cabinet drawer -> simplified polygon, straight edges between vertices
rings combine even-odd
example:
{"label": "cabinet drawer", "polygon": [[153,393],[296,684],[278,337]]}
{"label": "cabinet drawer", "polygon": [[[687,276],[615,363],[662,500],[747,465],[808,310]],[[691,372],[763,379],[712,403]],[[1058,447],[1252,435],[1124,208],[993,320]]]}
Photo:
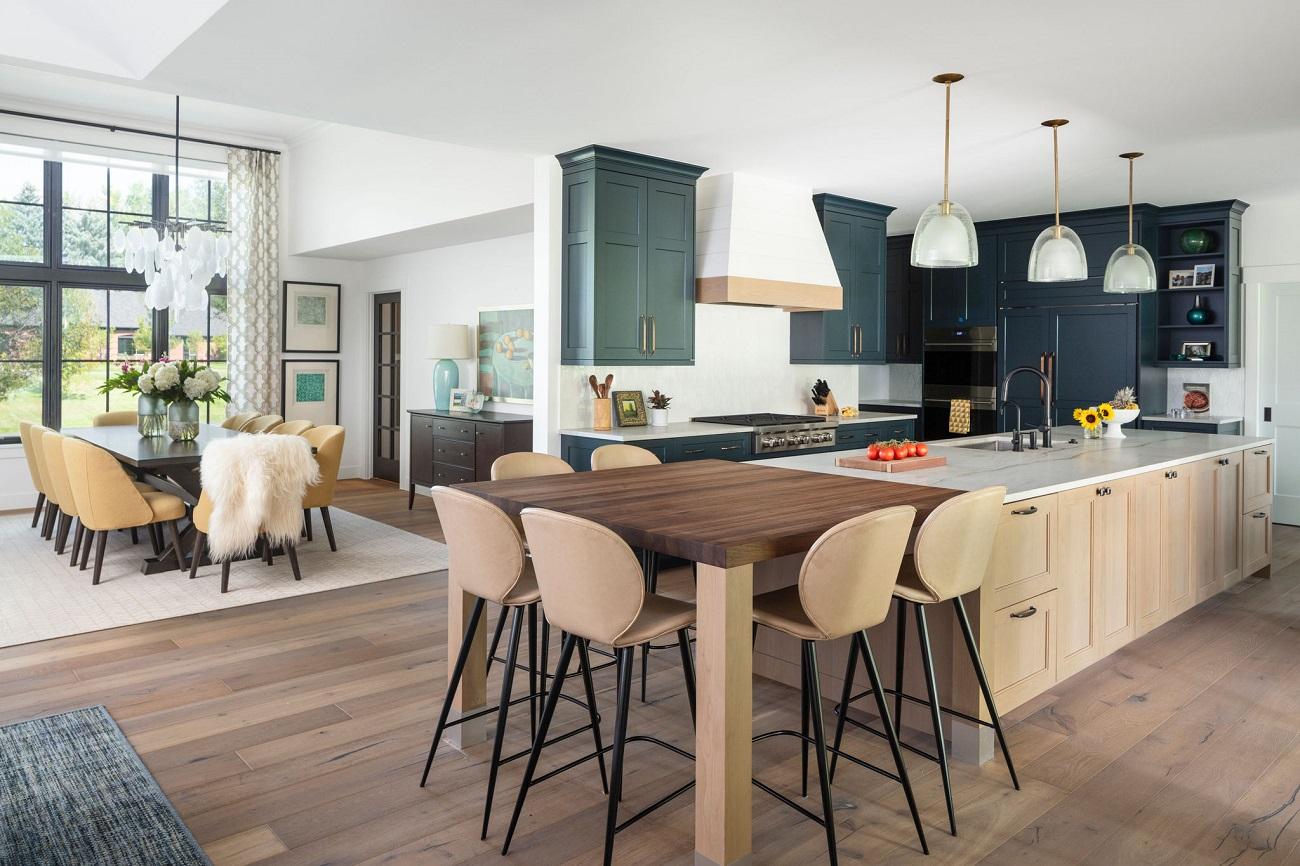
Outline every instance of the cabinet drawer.
{"label": "cabinet drawer", "polygon": [[439,485],[449,485],[472,482],[475,478],[474,469],[442,463],[434,463],[434,484]]}
{"label": "cabinet drawer", "polygon": [[474,467],[475,447],[473,442],[434,436],[434,464],[448,464],[463,467],[473,472]]}
{"label": "cabinet drawer", "polygon": [[1272,537],[1271,504],[1243,514],[1241,531],[1242,545],[1243,576],[1250,576],[1271,563],[1271,547]]}
{"label": "cabinet drawer", "polygon": [[1058,498],[1054,494],[1004,505],[995,538],[994,547],[984,581],[985,590],[992,593],[991,605],[995,608],[1002,608],[1056,588]]}
{"label": "cabinet drawer", "polygon": [[434,433],[436,437],[472,442],[475,437],[475,423],[469,420],[453,419],[439,417],[434,419]]}
{"label": "cabinet drawer", "polygon": [[685,461],[707,459],[742,460],[748,457],[749,448],[747,435],[734,438],[721,439],[704,442],[695,442],[673,443],[671,447],[672,459],[676,461]]}
{"label": "cabinet drawer", "polygon": [[993,614],[994,654],[991,672],[992,684],[999,710],[1003,713],[1048,689],[1056,681],[1056,614],[1057,592],[1053,590],[998,610]]}
{"label": "cabinet drawer", "polygon": [[1243,456],[1243,492],[1242,496],[1243,514],[1258,510],[1270,504],[1272,496],[1272,467],[1273,445],[1245,449]]}

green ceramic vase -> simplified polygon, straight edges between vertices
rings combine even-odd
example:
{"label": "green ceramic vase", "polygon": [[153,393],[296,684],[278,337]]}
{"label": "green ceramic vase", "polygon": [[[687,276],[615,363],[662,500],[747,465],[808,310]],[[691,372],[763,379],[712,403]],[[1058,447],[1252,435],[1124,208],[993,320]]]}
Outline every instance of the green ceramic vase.
{"label": "green ceramic vase", "polygon": [[1214,244],[1214,235],[1205,228],[1190,228],[1183,231],[1179,238],[1179,245],[1182,251],[1187,254],[1203,254],[1211,251]]}
{"label": "green ceramic vase", "polygon": [[1197,325],[1210,324],[1213,320],[1213,312],[1206,306],[1204,298],[1200,295],[1196,295],[1193,307],[1187,313],[1186,317],[1189,324]]}

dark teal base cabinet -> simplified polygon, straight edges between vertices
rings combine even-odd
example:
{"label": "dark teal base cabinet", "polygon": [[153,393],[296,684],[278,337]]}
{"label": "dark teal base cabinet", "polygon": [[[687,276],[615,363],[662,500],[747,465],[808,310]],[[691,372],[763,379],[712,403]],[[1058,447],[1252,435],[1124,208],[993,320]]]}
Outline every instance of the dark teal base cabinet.
{"label": "dark teal base cabinet", "polygon": [[694,361],[695,181],[705,168],[594,145],[557,156],[563,170],[562,329],[562,364],[689,365]]}
{"label": "dark teal base cabinet", "polygon": [[790,363],[846,364],[885,363],[889,344],[886,332],[885,300],[886,268],[886,219],[893,207],[820,193],[813,198],[843,291],[843,305],[841,310],[792,313],[790,325]]}

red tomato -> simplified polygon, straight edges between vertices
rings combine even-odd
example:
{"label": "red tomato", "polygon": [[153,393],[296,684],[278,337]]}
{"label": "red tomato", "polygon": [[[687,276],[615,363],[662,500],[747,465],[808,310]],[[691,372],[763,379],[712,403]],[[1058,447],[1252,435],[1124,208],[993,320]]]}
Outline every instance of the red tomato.
{"label": "red tomato", "polygon": [[917,456],[917,443],[913,442],[908,442],[906,445],[907,457],[913,457]]}
{"label": "red tomato", "polygon": [[915,455],[922,458],[928,454],[928,446],[924,443],[916,443],[915,448]]}
{"label": "red tomato", "polygon": [[896,456],[895,448],[886,446],[879,449],[878,454],[878,459],[884,461],[893,461]]}
{"label": "red tomato", "polygon": [[875,443],[871,443],[866,450],[866,455],[867,459],[872,460],[878,459],[879,445]]}

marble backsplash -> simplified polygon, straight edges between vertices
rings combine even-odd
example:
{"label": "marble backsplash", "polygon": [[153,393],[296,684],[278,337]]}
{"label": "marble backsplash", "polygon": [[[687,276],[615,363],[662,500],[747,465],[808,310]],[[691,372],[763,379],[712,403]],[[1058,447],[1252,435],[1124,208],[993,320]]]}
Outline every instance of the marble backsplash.
{"label": "marble backsplash", "polygon": [[1184,383],[1205,383],[1209,385],[1210,406],[1208,410],[1210,414],[1222,416],[1244,416],[1245,388],[1245,368],[1225,369],[1208,369],[1202,370],[1179,368],[1168,370],[1167,400],[1170,408],[1183,406]]}

